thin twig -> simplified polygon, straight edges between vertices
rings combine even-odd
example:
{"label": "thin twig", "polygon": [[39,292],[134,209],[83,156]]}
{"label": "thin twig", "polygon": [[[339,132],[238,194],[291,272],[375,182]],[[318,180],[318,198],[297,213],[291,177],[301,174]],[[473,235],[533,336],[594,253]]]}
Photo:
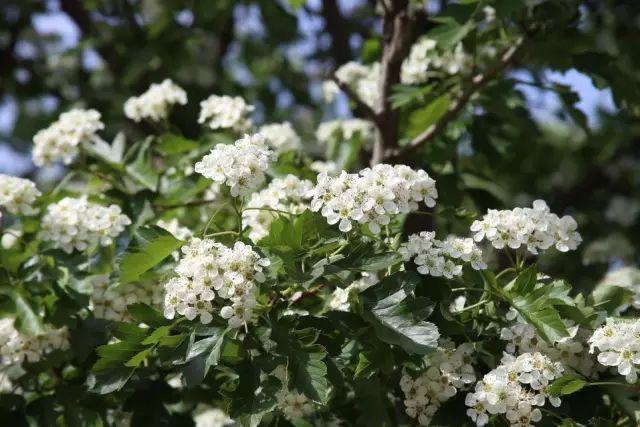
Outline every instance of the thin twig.
{"label": "thin twig", "polygon": [[423,144],[431,140],[444,130],[449,123],[456,118],[458,114],[468,103],[474,94],[481,90],[491,81],[500,76],[502,72],[513,65],[523,43],[522,38],[503,53],[499,62],[485,72],[476,75],[472,77],[467,88],[458,99],[451,104],[448,110],[437,122],[415,137],[409,144],[402,148],[397,150],[390,150],[385,154],[385,159],[394,158],[405,156]]}
{"label": "thin twig", "polygon": [[341,90],[343,92],[346,94],[348,98],[356,104],[357,108],[361,109],[368,118],[376,124],[378,120],[378,115],[369,105],[362,101],[355,91],[348,85],[344,82],[340,80],[337,76],[333,75],[332,79]]}

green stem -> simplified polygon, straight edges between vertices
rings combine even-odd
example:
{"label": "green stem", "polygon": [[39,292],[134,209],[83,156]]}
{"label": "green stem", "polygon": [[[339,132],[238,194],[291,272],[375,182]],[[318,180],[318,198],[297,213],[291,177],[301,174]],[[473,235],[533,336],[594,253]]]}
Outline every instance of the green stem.
{"label": "green stem", "polygon": [[294,215],[290,212],[288,212],[276,209],[271,208],[259,207],[249,207],[251,208],[246,208],[242,211],[256,210],[265,211],[269,211],[287,215]]}
{"label": "green stem", "polygon": [[485,300],[481,300],[478,302],[469,306],[465,307],[462,309],[456,312],[456,314],[462,313],[469,310],[479,307],[489,302],[490,302],[490,300],[484,299]]}

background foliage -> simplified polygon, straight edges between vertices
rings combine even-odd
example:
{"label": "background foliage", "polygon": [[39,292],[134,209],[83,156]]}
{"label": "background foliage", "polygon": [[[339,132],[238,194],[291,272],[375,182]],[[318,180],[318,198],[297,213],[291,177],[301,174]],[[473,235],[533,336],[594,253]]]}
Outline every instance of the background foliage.
{"label": "background foliage", "polygon": [[[197,161],[217,142],[229,142],[231,135],[203,133],[197,125],[198,103],[212,93],[242,96],[257,107],[256,123],[290,120],[302,136],[306,152],[316,159],[324,155],[313,134],[320,120],[352,114],[367,118],[362,106],[344,96],[329,106],[322,102],[320,85],[338,66],[353,59],[370,64],[384,52],[384,27],[374,1],[191,1],[63,0],[52,2],[10,0],[0,3],[0,97],[17,119],[2,139],[20,154],[29,152],[33,135],[73,105],[99,109],[107,126],[103,137],[112,142],[120,131],[127,135],[123,152],[91,157],[72,168],[77,186],[58,186],[33,166],[23,173],[56,190],[47,196],[53,201],[81,188],[121,205],[134,223],[113,248],[72,255],[44,252],[36,238],[2,254],[1,282],[3,310],[17,314],[25,330],[39,331],[41,307],[52,324],[73,327],[72,350],[33,367],[32,380],[42,393],[28,402],[15,395],[1,396],[2,420],[9,425],[101,425],[105,408],[133,413],[133,424],[189,425],[188,409],[212,398],[232,401],[231,414],[244,414],[246,424],[255,424],[270,407],[277,384],[260,381],[269,353],[288,360],[301,390],[319,403],[327,400],[330,387],[336,413],[358,425],[409,423],[401,409],[379,403],[400,381],[392,367],[410,353],[421,354],[422,344],[404,336],[382,339],[374,306],[381,296],[363,296],[363,316],[335,313],[325,316],[269,317],[241,341],[220,327],[176,327],[145,305],[129,307],[131,317],[152,327],[143,331],[132,323],[112,324],[74,314],[86,304],[86,279],[103,272],[124,283],[163,282],[171,267],[161,264],[181,243],[151,225],[158,218],[180,217],[182,224],[195,228],[214,211],[197,203],[208,182],[179,175],[161,190],[157,184],[171,166],[180,169]],[[425,230],[466,235],[471,218],[488,210],[522,206],[535,199],[546,199],[553,212],[575,216],[584,242],[579,251],[562,254],[551,252],[540,257],[540,270],[572,284],[572,295],[588,295],[611,267],[638,264],[640,225],[637,214],[629,221],[611,207],[617,197],[638,202],[640,178],[640,44],[640,6],[634,0],[432,1],[427,6],[411,4],[415,14],[407,35],[410,42],[427,33],[446,41],[461,41],[470,53],[492,44],[501,49],[522,38],[522,48],[483,85],[476,88],[467,75],[448,76],[424,87],[393,86],[392,95],[400,131],[395,149],[402,151],[414,136],[446,118],[441,130],[404,156],[389,159],[427,170],[436,180],[440,196],[436,216],[412,215],[392,227],[401,236]],[[380,247],[366,255],[356,246],[315,278],[313,267],[335,249],[337,234],[315,215],[300,215],[294,219],[280,218],[261,247],[282,261],[270,274],[286,276],[281,292],[304,291],[305,298],[294,308],[314,312],[321,304],[317,278],[347,285],[357,271],[383,270],[394,265]],[[123,101],[169,76],[189,93],[189,104],[172,112],[170,132],[124,119]],[[581,93],[548,77],[554,72],[576,71],[588,77],[596,88],[610,91],[615,108],[586,115],[580,107]],[[38,30],[38,19],[54,10],[78,30],[78,43],[62,48],[54,35]],[[601,424],[624,411],[580,402],[597,402],[600,391],[590,388],[572,403],[582,409],[569,414],[584,423],[599,416]],[[356,171],[367,165],[372,153],[355,142],[341,141],[345,169]],[[527,88],[556,95],[558,107],[539,119],[527,97]],[[306,158],[293,155],[280,160],[275,171],[313,177]],[[179,391],[167,386],[163,370],[179,363],[187,386]],[[446,287],[436,279],[425,295],[408,293],[407,299],[447,300]],[[500,24],[487,30],[478,19],[478,11],[490,3]],[[234,216],[218,215],[210,226],[218,231],[236,227]],[[355,330],[364,334],[352,356],[341,353]],[[470,96],[454,115],[446,114],[459,94]],[[627,399],[625,409],[637,414],[639,402]],[[38,224],[26,222],[22,229],[35,234]],[[473,65],[473,71],[490,69],[490,63]],[[156,135],[152,149],[143,137]],[[114,335],[125,344],[106,344]],[[509,260],[498,258],[495,265],[506,266]],[[453,323],[449,335],[462,334]],[[42,252],[37,263],[24,262]],[[118,181],[105,183],[105,175]]]}

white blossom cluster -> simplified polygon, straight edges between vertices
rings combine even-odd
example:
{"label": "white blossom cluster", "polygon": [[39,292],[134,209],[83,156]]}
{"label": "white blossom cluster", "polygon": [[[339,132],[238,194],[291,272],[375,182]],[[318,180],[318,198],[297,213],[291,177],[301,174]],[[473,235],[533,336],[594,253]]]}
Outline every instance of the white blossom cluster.
{"label": "white blossom cluster", "polygon": [[247,104],[243,98],[237,97],[211,95],[210,97],[200,103],[201,110],[199,116],[198,123],[203,124],[213,130],[220,129],[232,129],[238,131],[243,131],[251,127],[252,123],[248,116],[255,108],[251,105]]}
{"label": "white blossom cluster", "polygon": [[399,251],[405,262],[412,260],[417,265],[417,269],[420,274],[438,277],[443,276],[449,279],[462,274],[463,263],[469,263],[475,270],[482,270],[488,268],[482,257],[482,252],[471,238],[465,238],[454,236],[449,236],[443,241],[435,239],[435,232],[426,232],[410,235],[407,242],[401,245]]}
{"label": "white blossom cluster", "polygon": [[163,292],[161,288],[154,283],[138,284],[126,284],[114,287],[109,287],[108,275],[100,275],[94,277],[92,281],[93,287],[90,302],[91,311],[96,318],[114,321],[131,322],[132,320],[126,306],[137,303],[142,303],[158,308],[162,306],[163,296]]}
{"label": "white blossom cluster", "polygon": [[355,294],[360,293],[378,283],[379,279],[377,273],[371,273],[363,272],[361,278],[353,282],[345,288],[336,287],[328,304],[328,309],[335,311],[342,311],[346,312],[350,311],[349,295],[353,293]]}
{"label": "white blossom cluster", "polygon": [[428,368],[417,377],[413,377],[407,373],[403,374],[400,382],[400,386],[405,396],[404,403],[407,415],[418,420],[421,425],[429,425],[433,416],[439,408],[441,404],[456,395],[458,391],[466,388],[477,380],[472,363],[474,349],[472,343],[464,343],[457,347],[450,341],[446,341],[433,353],[428,356],[427,360]]}
{"label": "white blossom cluster", "polygon": [[353,229],[353,222],[366,224],[372,233],[379,233],[382,226],[388,224],[392,215],[411,212],[418,209],[418,203],[422,202],[429,207],[434,207],[437,196],[435,181],[423,170],[414,170],[404,165],[379,164],[362,170],[357,174],[350,174],[343,171],[339,176],[333,177],[323,173],[318,175],[317,183],[312,192],[312,200],[310,206],[313,211],[320,211],[330,225],[339,223],[339,229],[345,233]]}
{"label": "white blossom cluster", "polygon": [[67,197],[47,207],[46,213],[42,219],[42,227],[41,236],[43,240],[51,241],[57,247],[70,254],[75,249],[82,251],[93,245],[109,246],[131,221],[128,216],[123,214],[119,206],[111,205],[107,207],[88,201],[86,195],[79,198]]}
{"label": "white blossom cluster", "polygon": [[516,208],[512,210],[489,210],[487,214],[483,216],[482,220],[475,220],[471,226],[471,231],[475,232],[474,239],[479,242],[484,239],[488,240],[496,249],[502,249],[506,246],[515,249],[525,246],[532,254],[538,254],[538,250],[545,250],[554,245],[558,251],[564,252],[575,250],[582,240],[581,236],[577,231],[577,224],[573,217],[567,215],[561,218],[552,213],[544,200],[535,200],[532,208]]}
{"label": "white blossom cluster", "polygon": [[281,123],[267,124],[259,127],[259,133],[263,135],[267,140],[271,148],[278,154],[288,151],[299,150],[301,147],[301,139],[293,127],[289,122],[285,122]]}
{"label": "white blossom cluster", "polygon": [[47,128],[39,131],[33,138],[34,144],[32,155],[34,163],[38,166],[47,166],[57,161],[61,161],[65,164],[70,164],[78,154],[80,144],[92,141],[98,131],[104,129],[104,125],[100,120],[101,116],[100,113],[92,109],[87,110],[77,109],[73,109],[60,115],[58,119]]}
{"label": "white blossom cluster", "polygon": [[582,261],[584,265],[589,265],[599,263],[608,263],[612,261],[623,260],[630,260],[634,258],[635,249],[633,245],[629,240],[626,235],[620,232],[615,232],[611,233],[607,233],[606,237],[592,240],[581,250],[582,254]]}
{"label": "white blossom cluster", "polygon": [[622,225],[624,227],[630,227],[635,223],[640,213],[640,202],[635,198],[631,198],[617,195],[612,198],[611,199],[605,211],[605,217],[608,221]]}
{"label": "white blossom cluster", "polygon": [[268,235],[272,222],[278,218],[278,213],[272,210],[288,212],[292,214],[297,214],[301,213],[307,209],[311,191],[313,187],[313,182],[306,180],[302,180],[293,175],[287,175],[286,177],[274,179],[266,188],[258,192],[252,194],[242,213],[243,219],[243,228],[250,228],[249,237],[252,241],[256,242]]}
{"label": "white blossom cluster", "polygon": [[552,361],[561,363],[566,370],[571,369],[587,377],[594,375],[594,361],[586,344],[590,331],[574,327],[568,328],[570,335],[550,344],[538,335],[534,327],[527,323],[512,309],[506,316],[511,320],[515,319],[514,323],[508,327],[502,328],[500,335],[501,339],[507,341],[506,351],[511,354],[535,353],[539,352],[549,357]]}
{"label": "white blossom cluster", "polygon": [[436,41],[427,37],[423,37],[416,42],[412,47],[409,55],[402,64],[401,73],[401,80],[403,84],[418,84],[425,83],[431,76],[431,72],[443,71],[451,75],[459,73],[469,61],[469,56],[464,52],[462,44],[458,43],[455,47],[444,52],[438,52],[436,48]]}
{"label": "white blossom cluster", "polygon": [[129,98],[124,105],[125,116],[137,122],[146,119],[152,121],[161,121],[167,119],[169,115],[171,107],[176,104],[185,105],[187,102],[187,96],[184,90],[170,79],[166,79],[159,83],[151,84],[148,90],[139,96]]}
{"label": "white blossom cluster", "polygon": [[558,407],[561,403],[559,398],[549,395],[546,390],[550,383],[561,376],[564,369],[561,364],[540,353],[525,353],[517,357],[508,354],[504,355],[499,366],[485,375],[481,381],[477,381],[474,392],[467,394],[465,402],[468,407],[467,414],[479,427],[488,424],[490,415],[504,414],[511,426],[528,426],[541,420],[542,414],[540,407],[544,406],[548,398],[553,407]]}
{"label": "white blossom cluster", "polygon": [[195,427],[222,427],[234,424],[234,421],[222,410],[218,408],[208,408],[201,410],[193,416]]}
{"label": "white blossom cluster", "polygon": [[[370,65],[366,65],[354,62],[348,62],[337,69],[335,73],[336,79],[350,87],[355,93],[361,101],[373,108],[379,103],[380,93],[378,88],[381,72],[380,63],[376,62]],[[325,81],[323,84],[323,95],[326,102],[332,102],[336,94],[340,92],[338,85],[332,81]]]}
{"label": "white blossom cluster", "polygon": [[597,329],[589,340],[591,353],[598,349],[597,361],[601,364],[608,367],[616,367],[619,374],[625,376],[626,381],[630,383],[636,383],[638,380],[638,372],[640,369],[640,319],[607,318],[606,324]]}
{"label": "white blossom cluster", "polygon": [[314,413],[315,409],[312,401],[305,395],[296,391],[282,390],[276,394],[277,402],[277,406],[287,418],[294,420],[309,417]]}
{"label": "white blossom cluster", "polygon": [[360,119],[337,119],[334,120],[323,122],[319,125],[316,131],[316,139],[322,143],[327,143],[334,138],[336,138],[340,141],[352,139],[355,136],[359,136],[364,143],[374,140],[375,130],[373,123],[369,121]]}
{"label": "white blossom cluster", "polygon": [[9,212],[15,214],[31,215],[37,212],[33,207],[34,201],[42,194],[31,180],[0,174],[0,208],[4,208]]}
{"label": "white blossom cluster", "polygon": [[44,332],[36,336],[31,336],[23,334],[14,327],[14,318],[6,318],[0,319],[0,361],[2,366],[19,365],[24,361],[31,363],[38,362],[45,355],[55,350],[67,350],[69,347],[69,334],[66,327],[57,329],[47,325],[44,326]]}
{"label": "white blossom cluster", "polygon": [[273,159],[273,151],[268,148],[268,142],[264,136],[258,133],[251,135],[246,135],[232,144],[217,144],[213,150],[195,165],[195,171],[220,184],[224,184],[228,186],[233,197],[247,195],[251,193],[264,183],[265,179],[264,173]]}
{"label": "white blossom cluster", "polygon": [[340,167],[335,162],[331,161],[322,161],[318,160],[313,162],[308,166],[311,170],[317,173],[324,173],[328,175],[338,175],[341,171]]}
{"label": "white blossom cluster", "polygon": [[177,313],[191,320],[199,317],[201,323],[206,324],[210,323],[218,309],[213,304],[218,300],[222,306],[218,312],[221,317],[228,320],[229,326],[236,328],[251,320],[253,309],[256,305],[255,295],[255,283],[264,281],[263,267],[270,265],[268,259],[262,258],[248,245],[237,241],[232,248],[209,239],[194,238],[181,249],[183,256],[174,270],[178,275],[165,284],[164,309],[165,318],[173,319]]}

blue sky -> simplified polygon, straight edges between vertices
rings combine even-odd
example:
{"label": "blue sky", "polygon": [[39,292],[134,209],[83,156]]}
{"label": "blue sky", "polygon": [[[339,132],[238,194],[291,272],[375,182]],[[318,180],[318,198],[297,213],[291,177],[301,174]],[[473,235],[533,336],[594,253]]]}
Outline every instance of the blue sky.
{"label": "blue sky", "polygon": [[[596,89],[589,77],[575,70],[571,70],[564,73],[548,72],[544,76],[546,81],[568,85],[581,96],[577,107],[587,115],[591,126],[597,126],[597,110],[602,109],[610,112],[616,110],[610,91]],[[8,144],[1,142],[2,134],[11,135],[16,113],[13,101],[9,98],[0,100],[0,173],[19,174],[30,168],[29,159],[11,149]],[[77,45],[80,35],[78,28],[65,14],[56,10],[57,6],[55,2],[51,2],[51,12],[34,16],[33,25],[38,33],[57,34],[61,40],[57,48],[62,51]],[[556,120],[554,114],[560,106],[559,98],[553,92],[541,90],[522,83],[519,87],[525,95],[533,116],[542,123]],[[315,35],[318,29],[322,27],[322,20],[314,19],[302,9],[297,13],[305,39],[288,53],[294,55],[302,55],[318,41]],[[246,25],[246,16],[249,15],[254,24],[242,26],[252,32],[259,33],[262,29],[254,11],[249,10],[242,13]],[[99,58],[89,50],[83,59],[83,64],[89,68],[99,66]],[[340,4],[343,13],[348,14],[362,0],[342,0]],[[321,0],[309,0],[306,5],[313,9],[319,9]],[[530,80],[526,74],[518,71],[512,73],[522,80]],[[338,114],[349,114],[345,104],[337,107]],[[24,53],[28,55],[28,46],[23,46]]]}

